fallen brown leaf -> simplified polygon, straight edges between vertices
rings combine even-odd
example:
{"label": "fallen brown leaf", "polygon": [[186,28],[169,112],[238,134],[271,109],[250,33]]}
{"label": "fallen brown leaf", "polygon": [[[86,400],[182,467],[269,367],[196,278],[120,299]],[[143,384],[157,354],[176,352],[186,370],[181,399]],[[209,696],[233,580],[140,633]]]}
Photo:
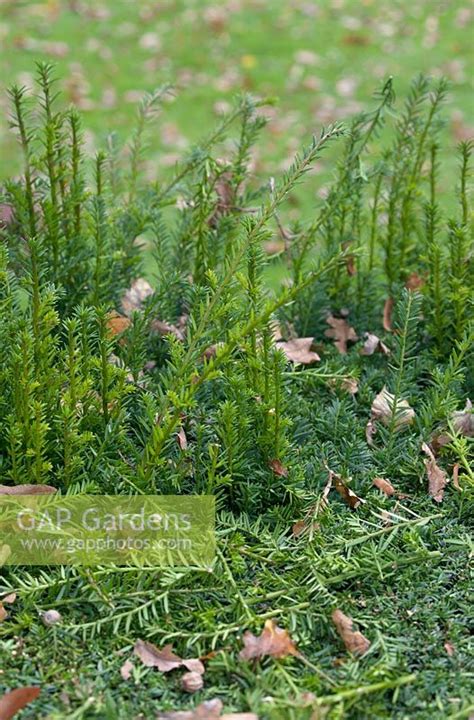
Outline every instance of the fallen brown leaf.
{"label": "fallen brown leaf", "polygon": [[373,436],[376,434],[377,430],[375,424],[372,420],[369,420],[366,425],[366,429],[365,432],[367,444],[370,446],[374,446]]}
{"label": "fallen brown leaf", "polygon": [[[389,392],[385,385],[375,398],[372,404],[371,411],[371,416],[373,420],[379,420],[388,427],[391,424],[392,420],[393,405],[395,396]],[[403,426],[411,423],[415,417],[415,413],[406,400],[398,399],[395,408],[395,429],[399,429]]]}
{"label": "fallen brown leaf", "polygon": [[21,687],[8,692],[0,698],[0,720],[9,720],[27,705],[36,699],[40,693],[40,687]]}
{"label": "fallen brown leaf", "polygon": [[320,360],[320,356],[315,352],[310,350],[315,338],[309,337],[311,338],[296,338],[286,341],[281,341],[277,343],[276,347],[282,350],[288,360],[298,364],[311,364]]}
{"label": "fallen brown leaf", "polygon": [[454,429],[462,435],[469,437],[474,437],[474,415],[472,403],[468,398],[464,410],[454,412],[452,416],[452,421]]}
{"label": "fallen brown leaf", "polygon": [[275,474],[276,475],[282,477],[287,477],[288,475],[288,469],[284,466],[283,465],[280,460],[276,459],[274,459],[269,462],[269,465],[272,470]]}
{"label": "fallen brown leaf", "polygon": [[182,676],[180,681],[181,683],[181,687],[185,692],[189,693],[193,693],[198,691],[202,689],[204,685],[202,674],[194,671],[189,671]]}
{"label": "fallen brown leaf", "polygon": [[111,337],[114,337],[122,333],[127,330],[131,323],[129,318],[121,315],[115,311],[108,314],[107,328]]}
{"label": "fallen brown leaf", "polygon": [[336,347],[341,354],[347,353],[347,342],[351,341],[354,342],[358,339],[358,337],[353,327],[350,326],[344,318],[337,318],[330,314],[325,321],[332,327],[325,331],[325,336],[334,339]]}
{"label": "fallen brown leaf", "polygon": [[380,477],[375,477],[373,480],[373,485],[376,487],[386,495],[388,496],[392,496],[396,494],[396,490],[390,481],[384,478]]}
{"label": "fallen brown leaf", "polygon": [[164,336],[169,335],[173,335],[180,341],[184,341],[184,335],[183,330],[176,326],[160,320],[156,319],[152,321],[150,326],[151,330],[159,334]]}
{"label": "fallen brown leaf", "polygon": [[424,286],[425,280],[421,277],[415,272],[412,272],[405,282],[405,287],[409,290],[413,291],[418,290]]}
{"label": "fallen brown leaf", "polygon": [[125,293],[121,301],[122,309],[125,315],[129,317],[135,311],[140,310],[146,298],[152,295],[154,291],[148,281],[143,278],[138,278],[132,282],[131,286]]}
{"label": "fallen brown leaf", "polygon": [[181,450],[183,451],[187,449],[188,447],[187,437],[185,431],[183,427],[182,426],[177,434],[177,438],[178,444]]}
{"label": "fallen brown leaf", "polygon": [[16,600],[17,596],[15,592],[11,593],[2,598],[1,602],[4,603],[9,604],[13,604]]}
{"label": "fallen brown leaf", "polygon": [[156,715],[157,720],[259,720],[258,716],[253,712],[233,713],[226,713],[222,714],[223,702],[219,699],[212,699],[199,704],[194,710],[182,711],[176,711],[160,712]]}
{"label": "fallen brown leaf", "polygon": [[366,501],[359,497],[354,491],[350,489],[340,475],[337,474],[332,471],[329,471],[333,486],[335,489],[343,499],[346,504],[352,509],[357,509],[358,506],[366,502]]}
{"label": "fallen brown leaf", "polygon": [[365,341],[360,353],[362,355],[370,356],[376,352],[379,352],[385,355],[390,354],[390,350],[380,339],[377,335],[368,332],[364,333]]}
{"label": "fallen brown leaf", "polygon": [[0,622],[3,622],[8,616],[8,614],[5,608],[4,607],[2,602],[0,602]]}
{"label": "fallen brown leaf", "polygon": [[198,659],[183,659],[173,653],[171,643],[160,649],[152,643],[138,639],[134,647],[134,653],[142,662],[146,667],[155,667],[161,672],[166,673],[179,667],[183,667],[192,672],[196,672],[203,674],[205,670],[203,663]]}
{"label": "fallen brown leaf", "polygon": [[445,642],[444,644],[444,648],[449,657],[451,657],[454,655],[455,651],[455,649],[453,645],[449,642]]}
{"label": "fallen brown leaf", "polygon": [[14,213],[13,207],[7,204],[0,203],[0,229],[4,229],[9,224],[13,221]]}
{"label": "fallen brown leaf", "polygon": [[45,485],[23,484],[25,485],[9,486],[0,485],[0,495],[25,495],[48,494],[55,493],[57,489],[51,486]]}
{"label": "fallen brown leaf", "polygon": [[441,503],[444,495],[444,491],[447,481],[447,477],[446,472],[437,465],[434,455],[430,447],[425,443],[422,444],[422,449],[429,458],[425,461],[425,465],[428,478],[428,492],[435,502]]}
{"label": "fallen brown leaf", "polygon": [[385,302],[383,312],[383,327],[387,332],[391,332],[392,328],[392,324],[391,320],[394,303],[393,298],[388,297]]}
{"label": "fallen brown leaf", "polygon": [[453,466],[453,472],[452,477],[453,485],[456,489],[460,491],[461,489],[459,482],[459,473],[460,465],[461,464],[457,463]]}
{"label": "fallen brown leaf", "polygon": [[130,678],[132,674],[134,667],[133,663],[128,659],[127,659],[120,669],[120,673],[123,680],[128,681]]}
{"label": "fallen brown leaf", "polygon": [[274,620],[270,619],[265,622],[264,629],[260,636],[255,636],[249,631],[245,632],[243,638],[244,647],[239,654],[240,659],[247,660],[269,656],[276,658],[282,658],[290,655],[299,656],[299,652],[289,635],[287,630],[278,627]]}
{"label": "fallen brown leaf", "polygon": [[353,630],[353,622],[351,618],[346,616],[341,610],[337,609],[332,612],[332,619],[335,626],[348,651],[354,654],[361,655],[365,654],[369,648],[371,644],[370,642],[361,632]]}

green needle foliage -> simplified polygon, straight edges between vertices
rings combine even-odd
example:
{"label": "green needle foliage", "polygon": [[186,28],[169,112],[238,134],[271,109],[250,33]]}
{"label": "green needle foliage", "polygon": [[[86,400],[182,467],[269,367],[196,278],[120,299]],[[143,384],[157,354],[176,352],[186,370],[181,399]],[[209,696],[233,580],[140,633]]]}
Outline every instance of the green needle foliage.
{"label": "green needle foliage", "polygon": [[[220,696],[229,710],[254,710],[263,719],[469,717],[473,677],[458,675],[469,659],[469,518],[472,514],[472,418],[464,409],[473,389],[473,224],[469,181],[473,143],[461,143],[455,214],[446,216],[440,191],[439,130],[447,83],[418,77],[399,111],[391,78],[374,97],[374,108],[342,126],[327,127],[304,148],[282,179],[261,184],[249,171],[253,148],[265,126],[262,100],[241,96],[227,116],[163,181],[149,182],[141,177],[147,129],[171,88],[163,87],[144,99],[130,144],[120,149],[114,136],[94,158],[85,151],[79,113],[62,107],[50,65],[38,65],[36,97],[17,87],[11,88],[11,122],[23,155],[23,172],[0,189],[0,476],[2,485],[49,484],[66,494],[213,494],[218,504],[218,552],[213,572],[146,567],[56,568],[28,572],[18,567],[2,572],[1,591],[19,593],[11,618],[0,626],[4,662],[1,685],[40,684],[45,688],[38,706],[47,718],[137,718],[196,704],[184,696],[176,679],[137,666],[127,684],[118,671],[137,637],[172,643],[184,658],[211,655],[199,701]],[[286,225],[285,204],[316,161],[333,144],[340,148],[332,187],[308,220]],[[269,617],[288,629],[303,656],[252,663],[237,659],[243,629],[259,633]],[[329,619],[336,606],[355,618],[372,644],[363,659],[346,653]],[[457,473],[459,488],[450,483],[439,507],[429,496],[422,444],[430,442],[446,475]],[[287,340],[309,336],[322,358],[318,366],[289,362]],[[366,502],[352,511],[334,489],[322,497],[329,469]],[[386,416],[369,436],[372,402],[384,387],[391,398]],[[53,629],[38,625],[38,610],[60,609],[64,621]],[[353,325],[347,348],[326,336],[328,316],[343,332]],[[372,485],[375,476],[390,479],[399,495],[385,498]],[[365,352],[364,332],[381,338],[374,353]],[[280,238],[282,251],[268,258],[265,248]],[[372,141],[381,135],[386,148],[374,155]],[[402,422],[407,402],[414,411],[413,423]],[[68,709],[59,698],[62,689],[68,691]],[[280,288],[268,278],[285,275]]]}

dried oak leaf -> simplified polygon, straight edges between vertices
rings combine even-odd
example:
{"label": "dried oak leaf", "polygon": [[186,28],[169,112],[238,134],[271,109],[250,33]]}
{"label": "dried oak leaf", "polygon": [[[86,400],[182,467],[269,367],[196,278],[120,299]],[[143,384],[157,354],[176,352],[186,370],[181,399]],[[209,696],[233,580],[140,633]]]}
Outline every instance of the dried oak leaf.
{"label": "dried oak leaf", "polygon": [[296,338],[286,341],[277,342],[277,347],[281,349],[289,361],[299,364],[311,364],[320,360],[320,356],[315,352],[310,349],[314,340],[313,336],[308,338]]}
{"label": "dried oak leaf", "polygon": [[264,629],[260,636],[255,636],[249,631],[245,632],[243,638],[244,647],[239,654],[240,659],[244,660],[248,660],[270,656],[276,658],[282,658],[290,655],[297,656],[300,654],[287,631],[279,627],[274,620],[270,619],[265,622]]}
{"label": "dried oak leaf", "polygon": [[336,318],[330,313],[325,321],[332,327],[325,331],[325,336],[334,339],[336,347],[341,354],[347,353],[347,342],[351,341],[354,342],[358,340],[358,336],[353,327],[350,326],[344,318]]}
{"label": "dried oak leaf", "polygon": [[363,346],[359,353],[362,355],[369,356],[374,354],[375,352],[379,352],[385,355],[390,354],[390,350],[380,339],[377,335],[368,332],[364,333],[365,341]]}
{"label": "dried oak leaf", "polygon": [[336,628],[348,651],[354,654],[361,655],[365,654],[369,648],[371,644],[370,642],[361,632],[353,630],[353,622],[351,618],[346,616],[341,610],[337,609],[332,612],[332,620]]}
{"label": "dried oak leaf", "polygon": [[153,294],[153,289],[146,279],[142,278],[138,278],[132,282],[131,286],[125,293],[121,302],[122,310],[126,316],[131,316],[133,312],[141,309],[146,298]]}
{"label": "dried oak leaf", "polygon": [[8,486],[0,485],[0,495],[25,495],[48,494],[55,493],[57,489],[49,485],[22,484],[24,485]]}
{"label": "dried oak leaf", "polygon": [[391,321],[394,302],[393,298],[388,297],[384,303],[383,316],[383,328],[388,332],[392,332],[392,323]]}
{"label": "dried oak leaf", "polygon": [[138,639],[134,647],[134,653],[142,662],[146,667],[155,667],[161,672],[166,673],[180,667],[184,667],[190,671],[202,674],[206,671],[200,659],[193,659],[185,660],[173,653],[171,643],[160,649],[152,643]]}
{"label": "dried oak leaf", "polygon": [[428,478],[428,492],[435,502],[441,503],[444,495],[444,491],[447,481],[447,477],[446,472],[437,465],[434,455],[430,447],[425,443],[422,444],[422,449],[429,458],[425,461],[425,465]]}
{"label": "dried oak leaf", "polygon": [[392,419],[392,411],[395,410],[395,429],[399,429],[403,426],[411,423],[416,415],[414,411],[406,400],[398,399],[395,409],[393,407],[395,396],[390,393],[385,386],[375,398],[371,407],[371,416],[373,420],[380,420],[384,425],[390,426]]}
{"label": "dried oak leaf", "polygon": [[380,477],[375,477],[373,480],[373,485],[386,495],[388,496],[392,496],[396,494],[396,490],[390,481],[384,478]]}
{"label": "dried oak leaf", "polygon": [[18,688],[4,694],[0,699],[0,720],[9,720],[27,705],[36,699],[40,693],[40,687],[21,687],[23,688]]}

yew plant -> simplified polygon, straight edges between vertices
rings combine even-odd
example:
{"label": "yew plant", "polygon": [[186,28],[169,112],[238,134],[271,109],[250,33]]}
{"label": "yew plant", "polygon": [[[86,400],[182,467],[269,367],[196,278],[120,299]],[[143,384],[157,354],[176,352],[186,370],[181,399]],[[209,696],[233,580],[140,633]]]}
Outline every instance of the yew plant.
{"label": "yew plant", "polygon": [[[54,660],[67,688],[74,684],[68,667],[80,657],[94,697],[88,705],[75,690],[71,700],[78,717],[149,717],[151,711],[181,709],[193,704],[177,683],[137,667],[131,684],[120,681],[118,653],[142,636],[210,661],[199,702],[219,696],[232,710],[250,710],[266,718],[338,717],[430,717],[434,695],[443,713],[453,693],[451,665],[441,662],[437,683],[417,683],[419,628],[400,628],[397,617],[423,598],[429,583],[445,594],[448,574],[460,576],[452,595],[466,604],[461,555],[472,501],[472,376],[473,224],[469,185],[472,142],[459,145],[459,185],[442,194],[442,108],[447,99],[447,83],[417,77],[400,108],[390,78],[374,97],[373,108],[344,124],[321,129],[280,179],[255,177],[250,170],[253,148],[265,126],[265,101],[244,95],[206,138],[186,155],[170,177],[152,182],[143,179],[147,132],[172,89],[166,85],[143,99],[133,137],[123,149],[112,135],[105,149],[90,158],[84,149],[81,115],[62,106],[51,66],[38,65],[36,94],[11,87],[11,123],[23,157],[23,173],[0,187],[0,474],[2,486],[48,485],[65,494],[213,494],[218,500],[218,552],[213,573],[155,568],[52,569],[29,572],[17,567],[2,572],[2,591],[19,594],[10,620],[0,626],[5,648],[15,633],[27,648],[7,661],[4,676],[7,689],[15,678],[49,687],[55,701],[43,700],[48,717],[63,717],[57,683],[48,670],[48,650],[33,662],[29,645],[52,630],[38,625],[38,610],[56,607],[64,618],[54,633],[65,658]],[[337,159],[332,186],[307,219],[287,223],[286,204],[312,167],[328,147]],[[248,628],[258,633],[271,617],[287,628],[299,648],[263,660],[258,675],[238,651],[239,633]],[[355,652],[350,626],[338,609],[336,628],[352,655],[341,665],[332,663],[338,648],[330,612],[341,605],[363,621],[363,653]],[[466,645],[455,609],[446,622],[458,640],[460,665]],[[458,712],[468,707],[468,688],[455,689]],[[398,582],[402,594],[391,608],[384,595]],[[438,648],[424,654],[428,679]],[[439,537],[444,526],[452,527],[452,547]],[[96,676],[97,661],[112,675],[107,682]],[[420,618],[421,627],[431,628],[432,614]],[[384,609],[380,620],[372,613],[377,603]],[[268,281],[278,273],[282,285]]]}

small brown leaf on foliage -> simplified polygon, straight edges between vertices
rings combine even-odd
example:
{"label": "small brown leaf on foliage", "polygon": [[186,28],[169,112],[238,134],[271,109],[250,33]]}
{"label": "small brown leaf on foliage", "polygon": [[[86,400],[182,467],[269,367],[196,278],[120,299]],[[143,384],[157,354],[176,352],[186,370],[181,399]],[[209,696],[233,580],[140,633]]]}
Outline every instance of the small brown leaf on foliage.
{"label": "small brown leaf on foliage", "polygon": [[392,314],[394,303],[393,298],[388,297],[385,302],[383,312],[383,327],[387,332],[391,332],[392,328],[391,317],[392,319]]}
{"label": "small brown leaf on foliage", "polygon": [[40,693],[40,688],[36,687],[21,687],[8,692],[0,698],[0,720],[9,720],[27,705],[36,699]]}
{"label": "small brown leaf on foliage", "polygon": [[153,289],[146,279],[142,278],[138,278],[132,282],[131,286],[125,293],[121,302],[123,312],[126,316],[130,316],[135,310],[140,310],[146,298],[153,294]]}
{"label": "small brown leaf on foliage", "polygon": [[366,502],[357,495],[354,491],[350,489],[340,475],[337,474],[330,470],[330,476],[333,486],[348,506],[352,509],[357,509],[357,507]]}
{"label": "small brown leaf on foliage", "polygon": [[219,699],[212,699],[199,704],[194,710],[182,711],[177,711],[159,712],[157,716],[157,720],[259,720],[258,716],[253,712],[235,713],[226,713],[222,714],[223,702]]}
{"label": "small brown leaf on foliage", "polygon": [[123,680],[128,681],[130,678],[132,674],[134,667],[133,663],[128,659],[127,659],[120,669],[120,673]]}
{"label": "small brown leaf on foliage", "polygon": [[12,222],[14,216],[14,212],[12,206],[8,205],[9,204],[0,203],[0,229],[2,229]]}
{"label": "small brown leaf on foliage", "polygon": [[385,478],[379,477],[375,477],[373,480],[373,485],[376,487],[386,495],[391,496],[395,495],[396,491],[391,482]]}
{"label": "small brown leaf on foliage", "polygon": [[412,272],[405,282],[405,287],[409,290],[413,291],[418,290],[424,286],[425,280],[421,277],[415,272]]}
{"label": "small brown leaf on foliage", "polygon": [[181,450],[185,451],[188,447],[188,443],[185,431],[183,427],[182,426],[177,434],[177,438],[178,444]]}
{"label": "small brown leaf on foliage", "polygon": [[240,659],[247,660],[269,656],[277,658],[282,658],[290,655],[299,656],[299,653],[287,630],[278,627],[274,620],[270,619],[265,622],[264,629],[261,635],[257,637],[249,631],[245,632],[243,638],[244,648],[239,655]]}
{"label": "small brown leaf on foliage", "polygon": [[[385,385],[375,398],[372,404],[371,411],[371,416],[373,420],[379,420],[388,427],[392,423],[392,413],[395,396],[389,392]],[[395,409],[395,429],[399,429],[404,425],[411,423],[415,417],[415,413],[406,400],[398,399]]]}
{"label": "small brown leaf on foliage", "polygon": [[287,477],[288,475],[288,469],[284,466],[283,465],[280,460],[276,459],[274,459],[269,462],[269,465],[273,472],[277,475],[281,477]]}
{"label": "small brown leaf on foliage", "polygon": [[0,622],[3,622],[8,616],[8,614],[4,607],[2,602],[0,602]]}
{"label": "small brown leaf on foliage", "polygon": [[181,686],[184,692],[193,693],[198,691],[202,689],[204,685],[204,681],[201,673],[193,671],[189,671],[181,677]]}
{"label": "small brown leaf on foliage", "polygon": [[2,598],[1,602],[4,603],[9,604],[13,604],[16,600],[17,596],[15,592],[11,593]]}
{"label": "small brown leaf on foliage", "polygon": [[455,652],[455,648],[454,647],[450,642],[446,642],[445,644],[444,642],[444,648],[449,657],[451,657],[453,656]]}
{"label": "small brown leaf on foliage", "polygon": [[353,622],[351,618],[346,616],[341,610],[337,609],[332,612],[332,619],[335,626],[348,651],[354,654],[361,655],[365,654],[369,648],[371,644],[370,642],[361,632],[353,630]]}
{"label": "small brown leaf on foliage", "polygon": [[184,334],[182,330],[178,327],[172,324],[156,319],[151,322],[151,330],[159,334],[164,336],[172,334],[180,341],[184,341]]}
{"label": "small brown leaf on foliage", "polygon": [[110,336],[114,337],[122,333],[127,330],[131,323],[130,319],[115,312],[111,312],[108,317],[107,326]]}
{"label": "small brown leaf on foliage", "polygon": [[208,222],[211,227],[215,226],[220,217],[228,213],[232,208],[234,204],[234,189],[232,183],[232,173],[228,172],[224,172],[217,181],[215,186],[215,190],[217,197],[217,201],[212,214]]}
{"label": "small brown leaf on foliage", "polygon": [[330,314],[326,320],[331,327],[332,328],[325,331],[325,336],[334,339],[336,347],[341,354],[347,353],[347,342],[352,341],[357,341],[358,337],[353,327],[350,326],[344,318],[337,318]]}
{"label": "small brown leaf on foliage", "polygon": [[425,443],[422,444],[422,449],[429,458],[425,461],[425,465],[428,478],[428,488],[429,494],[435,502],[441,503],[444,495],[444,491],[447,481],[447,477],[446,472],[437,465],[434,455],[430,447]]}
{"label": "small brown leaf on foliage", "polygon": [[374,446],[373,436],[376,434],[377,430],[375,424],[372,420],[369,420],[366,425],[366,429],[365,432],[367,444],[370,446]]}
{"label": "small brown leaf on foliage", "polygon": [[471,401],[468,399],[465,407],[463,411],[455,411],[452,416],[452,421],[454,429],[462,435],[469,437],[474,437],[474,414]]}
{"label": "small brown leaf on foliage", "polygon": [[172,645],[168,644],[161,650],[153,644],[149,642],[141,640],[137,640],[134,647],[134,653],[142,662],[146,667],[156,667],[161,672],[166,673],[183,665],[183,660],[172,652]]}
{"label": "small brown leaf on foliage", "polygon": [[460,465],[461,464],[457,463],[453,466],[453,472],[452,477],[453,485],[456,489],[460,491],[461,489],[459,482],[459,473]]}
{"label": "small brown leaf on foliage", "polygon": [[0,495],[26,495],[47,494],[56,493],[56,488],[46,485],[24,484],[22,485],[12,486],[8,486],[0,485]]}
{"label": "small brown leaf on foliage", "polygon": [[307,338],[296,338],[286,341],[282,341],[277,343],[276,347],[281,349],[289,361],[299,364],[311,364],[320,360],[320,356],[311,350],[314,338],[311,337]]}
{"label": "small brown leaf on foliage", "polygon": [[377,335],[368,332],[364,333],[365,341],[360,353],[362,355],[370,356],[376,352],[379,352],[385,355],[390,354],[390,350],[380,339]]}

